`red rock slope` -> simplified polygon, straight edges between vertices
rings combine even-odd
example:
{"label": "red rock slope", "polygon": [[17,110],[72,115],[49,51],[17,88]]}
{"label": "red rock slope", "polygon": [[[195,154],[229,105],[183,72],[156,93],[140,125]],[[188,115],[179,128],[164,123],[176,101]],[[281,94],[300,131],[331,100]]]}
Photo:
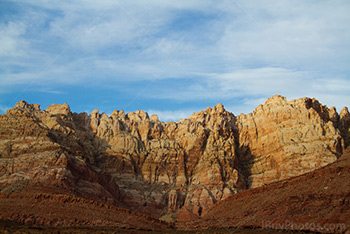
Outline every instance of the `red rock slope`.
{"label": "red rock slope", "polygon": [[203,218],[189,223],[179,223],[177,227],[185,229],[229,228],[240,227],[262,227],[276,229],[308,230],[329,233],[337,232],[341,233],[350,230],[350,150],[348,149],[344,155],[335,162],[325,167],[301,176],[257,188],[247,190],[232,196],[214,205]]}
{"label": "red rock slope", "polygon": [[111,227],[146,230],[161,230],[170,229],[169,225],[161,221],[140,213],[138,213],[125,209],[82,198],[58,194],[49,194],[37,193],[33,194],[27,193],[15,193],[13,194],[0,194],[0,220],[9,220],[29,225],[40,226],[51,226],[80,227],[89,226],[94,227],[98,226],[105,227]]}

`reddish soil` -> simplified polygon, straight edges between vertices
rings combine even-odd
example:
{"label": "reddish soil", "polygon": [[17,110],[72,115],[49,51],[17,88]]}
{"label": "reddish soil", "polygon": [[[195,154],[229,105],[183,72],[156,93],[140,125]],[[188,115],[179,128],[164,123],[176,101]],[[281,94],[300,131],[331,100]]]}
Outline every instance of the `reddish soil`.
{"label": "reddish soil", "polygon": [[183,233],[178,230],[194,230],[213,229],[222,231],[203,231],[199,233],[240,233],[236,230],[246,230],[242,233],[275,233],[268,229],[286,230],[302,230],[329,233],[336,232],[350,232],[350,148],[337,162],[307,174],[269,185],[244,191],[234,195],[221,202],[217,203],[204,217],[190,222],[179,222],[175,224],[177,231],[173,230],[173,225],[160,221],[149,216],[93,200],[76,196],[63,188],[45,187],[34,187],[28,186],[18,192],[6,193],[0,193],[0,219],[33,226],[57,228],[70,227],[78,228],[78,233],[85,228],[104,228],[138,230],[132,233],[149,230],[164,232]]}
{"label": "reddish soil", "polygon": [[51,194],[16,194],[0,194],[0,220],[9,220],[28,225],[51,226],[63,226],[67,227],[78,226],[102,226],[125,228],[131,228],[143,230],[163,230],[171,228],[168,224],[140,213],[133,212],[129,210],[113,206],[82,198],[65,195]]}
{"label": "reddish soil", "polygon": [[294,230],[308,230],[327,233],[337,232],[341,233],[345,232],[350,233],[350,149],[348,149],[343,156],[333,163],[325,167],[304,175],[258,188],[247,190],[232,196],[218,203],[202,218],[195,221],[184,223],[178,223],[177,228],[186,230],[191,229],[223,228],[244,227],[259,227],[283,230],[287,229]]}

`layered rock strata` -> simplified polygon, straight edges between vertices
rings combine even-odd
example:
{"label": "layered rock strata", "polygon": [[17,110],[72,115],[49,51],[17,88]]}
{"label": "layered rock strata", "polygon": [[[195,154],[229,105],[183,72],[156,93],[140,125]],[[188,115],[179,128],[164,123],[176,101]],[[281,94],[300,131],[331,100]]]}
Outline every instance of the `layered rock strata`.
{"label": "layered rock strata", "polygon": [[344,121],[346,114],[343,114],[341,120],[334,107],[329,110],[326,106],[322,106],[316,99],[304,98],[287,102],[286,98],[281,96],[276,95],[266,101],[265,105],[259,105],[251,114],[238,116],[237,123],[239,130],[239,161],[242,169],[244,168],[246,177],[248,180],[248,187],[257,187],[266,184],[302,174],[317,169],[334,161],[342,154],[344,146],[344,139],[341,134],[343,130],[338,128],[340,121],[344,129],[349,128]]}
{"label": "layered rock strata", "polygon": [[146,213],[165,220],[174,220],[179,215],[180,220],[202,216],[217,202],[245,189],[259,186],[312,171],[336,160],[349,144],[350,115],[345,107],[338,116],[334,108],[329,109],[313,99],[305,98],[289,101],[280,96],[274,96],[250,114],[236,117],[219,104],[177,122],[162,123],[155,114],[150,117],[143,111],[127,114],[122,111],[115,111],[109,116],[96,110],[89,115],[85,113],[72,113],[68,105],[53,105],[44,110],[40,110],[40,106],[22,101],[0,118],[0,189],[2,193],[8,193],[31,190],[44,190],[52,193],[69,194]]}

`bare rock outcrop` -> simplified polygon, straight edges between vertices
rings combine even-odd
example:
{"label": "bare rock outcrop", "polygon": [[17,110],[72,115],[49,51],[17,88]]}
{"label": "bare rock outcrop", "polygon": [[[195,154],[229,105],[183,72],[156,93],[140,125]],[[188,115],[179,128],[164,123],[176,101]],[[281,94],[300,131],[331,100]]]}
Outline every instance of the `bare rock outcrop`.
{"label": "bare rock outcrop", "polygon": [[21,101],[4,115],[0,115],[0,189],[1,193],[35,190],[41,190],[81,197],[112,205],[124,207],[159,218],[175,220],[178,214],[180,220],[193,219],[205,215],[211,207],[219,201],[248,188],[255,187],[306,173],[335,161],[349,144],[350,136],[349,132],[350,116],[346,107],[339,115],[334,108],[327,108],[314,99],[306,98],[289,101],[280,96],[274,96],[258,107],[252,114],[236,116],[226,110],[222,104],[201,111],[177,122],[161,122],[155,114],[151,116],[140,110],[132,113],[116,110],[109,116],[96,110],[91,113],[72,113],[67,104],[57,105],[55,104],[42,111],[39,105]]}
{"label": "bare rock outcrop", "polygon": [[189,119],[183,119],[176,123],[172,122],[168,123],[159,122],[156,116],[149,118],[148,114],[141,111],[126,114],[122,111],[114,111],[110,117],[95,111],[90,114],[90,123],[91,129],[95,135],[105,143],[99,148],[106,150],[98,156],[99,160],[98,167],[113,175],[118,181],[125,194],[123,203],[136,207],[144,207],[153,214],[161,215],[170,212],[174,212],[184,206],[190,211],[199,216],[213,204],[224,196],[224,190],[233,193],[243,188],[244,183],[240,182],[235,152],[235,138],[236,128],[234,115],[224,110],[223,105],[220,104],[216,106],[192,115]]}
{"label": "bare rock outcrop", "polygon": [[343,140],[340,132],[337,128],[338,115],[333,108],[329,109],[325,106],[321,105],[317,100],[308,98],[302,98],[297,100],[287,101],[285,97],[276,95],[266,101],[265,105],[259,105],[251,114],[239,116],[237,123],[239,130],[239,158],[240,164],[245,170],[245,174],[248,179],[248,187],[257,187],[266,184],[302,174],[319,168],[335,161],[343,153]]}
{"label": "bare rock outcrop", "polygon": [[3,193],[16,193],[25,190],[30,190],[34,192],[49,191],[56,193],[66,194],[79,196],[98,201],[116,205],[119,204],[119,187],[113,178],[104,172],[91,169],[85,157],[88,155],[85,148],[79,145],[77,131],[70,115],[72,115],[67,104],[48,107],[48,111],[41,111],[38,105],[34,105],[21,101],[12,109],[0,116],[0,191]]}

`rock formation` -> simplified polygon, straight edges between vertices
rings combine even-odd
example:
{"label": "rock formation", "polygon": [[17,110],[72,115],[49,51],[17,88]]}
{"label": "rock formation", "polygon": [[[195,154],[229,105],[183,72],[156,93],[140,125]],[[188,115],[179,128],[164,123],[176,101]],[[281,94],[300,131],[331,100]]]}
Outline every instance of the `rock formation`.
{"label": "rock formation", "polygon": [[[342,154],[344,145],[343,139],[338,128],[339,117],[334,108],[329,109],[321,105],[316,99],[303,98],[287,102],[286,98],[276,95],[266,101],[265,105],[259,105],[251,114],[239,116],[237,122],[239,129],[239,161],[242,168],[245,168],[245,174],[248,179],[248,187],[256,187],[311,171],[326,165],[334,161]],[[345,126],[345,116],[342,118]]]}
{"label": "rock formation", "polygon": [[292,233],[284,230],[292,230],[303,233],[302,231],[314,233],[349,233],[350,229],[350,194],[349,190],[350,186],[350,149],[346,149],[342,157],[336,161],[326,166],[303,175],[267,185],[243,191],[215,204],[208,212],[205,216],[200,219],[187,219],[191,222],[177,222],[177,229],[193,230],[208,229],[222,229],[229,232],[231,227],[234,234],[237,229],[247,227],[250,229],[255,228],[265,228],[269,234],[273,228],[283,233]]}
{"label": "rock formation", "polygon": [[219,104],[213,108],[194,114],[188,119],[167,123],[160,122],[156,116],[149,118],[148,114],[141,111],[126,114],[122,111],[114,111],[109,118],[106,114],[101,114],[96,110],[82,120],[76,122],[86,122],[85,132],[90,128],[99,143],[94,145],[98,152],[96,167],[112,175],[117,181],[123,192],[122,203],[130,207],[135,207],[153,214],[162,215],[174,212],[184,206],[189,210],[198,215],[206,212],[210,206],[228,194],[231,194],[245,188],[243,183],[239,181],[238,170],[235,152],[235,138],[236,128],[234,115],[228,112]]}
{"label": "rock formation", "polygon": [[166,220],[173,220],[178,217],[181,221],[205,215],[214,204],[237,192],[312,171],[336,160],[349,144],[350,115],[345,107],[339,116],[334,108],[329,109],[314,99],[304,98],[287,102],[284,97],[274,96],[250,114],[237,117],[225,110],[221,103],[177,122],[162,123],[155,114],[149,117],[147,113],[139,110],[134,113],[126,113],[116,110],[109,116],[96,110],[89,115],[85,113],[72,113],[68,105],[53,105],[44,110],[40,110],[40,106],[22,101],[0,118],[0,192],[7,193],[28,191],[45,192],[76,196],[145,213]]}
{"label": "rock formation", "polygon": [[23,190],[48,191],[81,196],[109,204],[117,205],[120,194],[118,186],[114,178],[102,171],[92,169],[86,157],[92,157],[93,152],[90,152],[89,149],[80,144],[74,123],[71,121],[72,115],[67,104],[52,106],[46,109],[49,111],[41,111],[38,105],[34,105],[21,101],[4,115],[0,116],[0,188],[1,192],[18,192]]}

